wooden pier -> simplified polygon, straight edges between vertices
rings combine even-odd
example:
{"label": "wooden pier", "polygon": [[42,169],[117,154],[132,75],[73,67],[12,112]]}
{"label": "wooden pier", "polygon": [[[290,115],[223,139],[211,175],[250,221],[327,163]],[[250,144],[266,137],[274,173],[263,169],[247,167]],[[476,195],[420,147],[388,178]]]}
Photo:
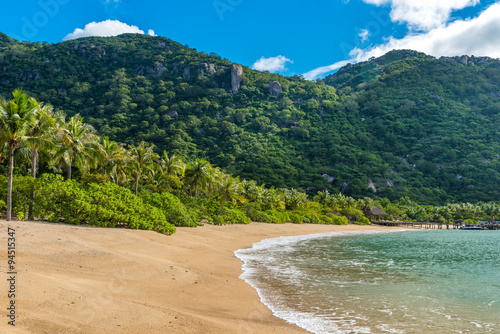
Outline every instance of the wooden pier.
{"label": "wooden pier", "polygon": [[464,225],[461,223],[450,223],[428,222],[418,222],[396,221],[376,221],[372,223],[375,224],[385,226],[389,226],[406,228],[425,229],[459,229]]}
{"label": "wooden pier", "polygon": [[472,225],[466,225],[463,223],[450,223],[428,222],[418,222],[396,221],[374,221],[373,224],[384,226],[388,226],[405,228],[424,229],[448,229],[446,230],[455,229],[460,229],[466,226],[475,226],[479,227],[483,230],[500,230],[500,223],[493,223],[491,222]]}

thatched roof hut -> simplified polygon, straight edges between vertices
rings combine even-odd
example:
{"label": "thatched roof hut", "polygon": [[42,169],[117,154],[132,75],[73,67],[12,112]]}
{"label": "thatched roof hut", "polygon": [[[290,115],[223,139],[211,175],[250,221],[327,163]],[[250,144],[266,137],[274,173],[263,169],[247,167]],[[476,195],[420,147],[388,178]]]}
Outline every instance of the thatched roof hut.
{"label": "thatched roof hut", "polygon": [[374,218],[379,218],[384,216],[388,216],[390,215],[384,212],[380,209],[376,207],[373,207],[373,208],[364,212],[365,217],[366,216],[371,220]]}

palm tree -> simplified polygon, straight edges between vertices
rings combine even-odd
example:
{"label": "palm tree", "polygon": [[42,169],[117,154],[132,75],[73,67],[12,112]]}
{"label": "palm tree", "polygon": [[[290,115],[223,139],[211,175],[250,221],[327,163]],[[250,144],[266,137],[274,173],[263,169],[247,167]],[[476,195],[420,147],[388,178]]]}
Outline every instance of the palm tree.
{"label": "palm tree", "polygon": [[102,165],[103,169],[103,174],[105,175],[107,174],[107,170],[109,166],[113,167],[115,163],[120,160],[123,160],[125,156],[125,150],[117,143],[113,141],[110,141],[108,136],[104,136],[99,138],[99,142],[98,149],[99,157],[98,157],[100,165]]}
{"label": "palm tree", "polygon": [[130,158],[128,166],[128,169],[134,178],[135,182],[135,193],[137,196],[138,190],[139,180],[147,176],[152,176],[154,173],[154,166],[155,168],[154,160],[160,157],[153,151],[154,145],[149,146],[151,147],[146,147],[146,142],[142,141],[139,146],[129,145],[129,154]]}
{"label": "palm tree", "polygon": [[184,163],[182,161],[181,157],[178,156],[174,154],[169,157],[167,151],[163,150],[163,158],[160,163],[161,166],[164,174],[171,175],[181,175],[184,173],[185,167]]}
{"label": "palm tree", "polygon": [[0,98],[0,142],[6,142],[9,149],[8,187],[7,192],[7,221],[11,221],[12,209],[12,188],[14,164],[14,151],[20,146],[26,143],[33,125],[33,121],[36,113],[40,107],[40,103],[33,98],[29,98],[25,92],[20,89],[13,91],[13,99],[9,101]]}
{"label": "palm tree", "polygon": [[219,214],[220,215],[222,214],[226,201],[229,200],[236,204],[238,200],[239,202],[244,203],[245,199],[241,192],[242,190],[241,184],[237,176],[235,179],[232,175],[224,174],[222,177],[221,184],[220,182],[218,192],[221,202],[221,208]]}
{"label": "palm tree", "polygon": [[254,180],[249,181],[245,180],[244,179],[241,183],[242,188],[242,192],[246,200],[252,202],[256,202],[262,199],[263,190],[262,187],[258,186]]}
{"label": "palm tree", "polygon": [[128,154],[127,150],[122,147],[121,148],[123,159],[118,159],[113,162],[113,166],[111,170],[110,175],[111,178],[115,183],[117,185],[121,183],[122,184],[128,181],[128,179],[127,175],[129,168],[128,170],[129,157],[126,155]]}
{"label": "palm tree", "polygon": [[209,162],[203,159],[198,159],[191,163],[186,167],[185,176],[186,183],[192,188],[194,188],[195,198],[195,205],[197,204],[198,188],[205,186],[209,183],[211,176],[211,171],[210,173],[211,166]]}
{"label": "palm tree", "polygon": [[375,206],[375,202],[372,198],[366,197],[362,198],[364,199],[359,199],[357,205],[358,203],[358,207],[364,211],[366,211],[370,210]]}
{"label": "palm tree", "polygon": [[[54,136],[56,120],[53,116],[53,110],[51,105],[43,105],[36,114],[34,119],[34,123],[29,134],[29,138],[26,142],[31,149],[31,174],[33,178],[36,178],[37,165],[40,149],[51,149],[54,145]],[[34,187],[32,188],[30,196],[30,201],[28,215],[28,220],[33,220]]]}
{"label": "palm tree", "polygon": [[284,209],[285,207],[285,197],[284,193],[273,188],[269,189],[263,189],[262,194],[263,203],[270,209],[273,210],[280,209]]}
{"label": "palm tree", "polygon": [[158,163],[158,172],[155,177],[156,186],[160,189],[167,190],[171,192],[175,188],[182,188],[180,177],[184,175],[186,165],[182,161],[181,157],[177,156],[174,154],[169,157],[167,152],[163,150],[163,157]]}
{"label": "palm tree", "polygon": [[313,200],[319,203],[324,207],[328,207],[332,201],[332,197],[328,190],[323,190],[325,191],[318,191],[316,196],[314,196]]}
{"label": "palm tree", "polygon": [[295,210],[306,203],[307,201],[307,194],[296,189],[292,188],[293,189],[283,189],[286,207],[292,209],[290,210]]}
{"label": "palm tree", "polygon": [[97,136],[96,137],[94,127],[84,123],[82,117],[78,115],[76,115],[69,120],[59,132],[60,143],[59,144],[59,150],[55,153],[54,158],[56,161],[60,159],[63,160],[67,167],[67,178],[71,180],[72,174],[72,166],[74,165],[81,171],[88,171],[90,163],[95,163],[98,155]]}

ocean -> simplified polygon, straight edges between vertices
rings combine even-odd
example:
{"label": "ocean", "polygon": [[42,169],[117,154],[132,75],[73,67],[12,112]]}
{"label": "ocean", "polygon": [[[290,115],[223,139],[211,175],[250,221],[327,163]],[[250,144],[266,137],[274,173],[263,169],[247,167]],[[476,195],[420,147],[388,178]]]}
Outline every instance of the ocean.
{"label": "ocean", "polygon": [[368,233],[348,232],[268,239],[255,244],[249,249],[239,250],[234,254],[244,262],[242,278],[257,290],[262,301],[276,316],[316,334],[341,333],[500,333],[500,231],[427,230],[423,231]]}

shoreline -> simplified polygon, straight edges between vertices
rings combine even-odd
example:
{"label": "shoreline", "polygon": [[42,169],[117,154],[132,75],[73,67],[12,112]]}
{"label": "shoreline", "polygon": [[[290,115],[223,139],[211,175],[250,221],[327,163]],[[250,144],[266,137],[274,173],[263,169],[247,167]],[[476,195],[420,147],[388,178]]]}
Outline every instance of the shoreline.
{"label": "shoreline", "polygon": [[[8,222],[1,220],[0,244],[6,249],[0,250],[1,271],[6,277],[7,243],[7,225],[16,229],[17,287],[17,312],[16,327],[8,326],[6,316],[0,324],[0,331],[12,333],[197,333],[304,333],[308,332],[275,316],[261,301],[256,290],[240,278],[243,262],[234,255],[236,250],[248,248],[265,239],[323,233],[359,231],[388,231],[401,229],[376,226],[343,225],[285,224],[281,225],[254,223],[248,225],[204,226],[196,228],[179,228],[173,236],[167,236],[149,231],[122,229],[110,229],[40,222]],[[3,278],[0,307],[8,307],[7,282]]]}

